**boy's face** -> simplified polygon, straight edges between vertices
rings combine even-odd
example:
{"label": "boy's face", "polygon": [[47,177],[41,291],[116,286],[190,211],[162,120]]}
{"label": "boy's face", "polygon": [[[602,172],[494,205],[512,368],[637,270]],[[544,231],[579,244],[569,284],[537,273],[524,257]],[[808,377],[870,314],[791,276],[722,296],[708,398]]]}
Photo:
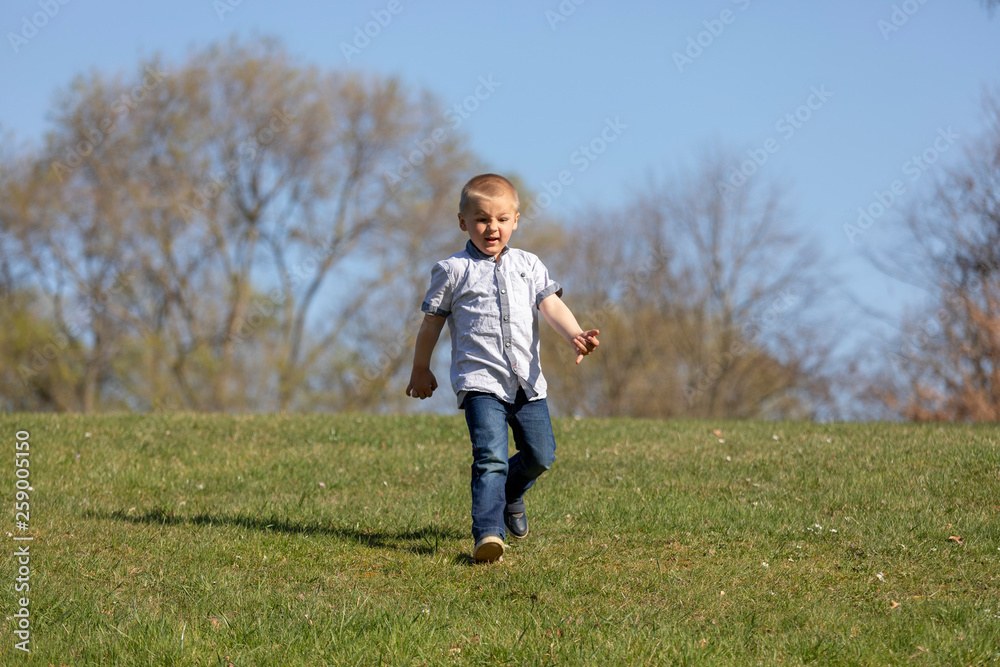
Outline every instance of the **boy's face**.
{"label": "boy's face", "polygon": [[489,199],[477,198],[468,203],[466,209],[458,214],[461,229],[468,232],[473,243],[480,251],[489,256],[498,256],[506,245],[517,225],[519,214],[516,210],[513,199],[509,194]]}

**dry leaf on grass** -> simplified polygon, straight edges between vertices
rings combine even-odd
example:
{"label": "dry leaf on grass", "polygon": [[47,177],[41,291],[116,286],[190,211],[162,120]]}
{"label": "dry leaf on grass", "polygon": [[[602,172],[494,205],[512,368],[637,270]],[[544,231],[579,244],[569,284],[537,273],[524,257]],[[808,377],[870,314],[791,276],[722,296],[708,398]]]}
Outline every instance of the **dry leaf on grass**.
{"label": "dry leaf on grass", "polygon": [[958,543],[959,544],[963,544],[964,537],[960,536],[952,535],[947,539],[950,541],[954,541]]}
{"label": "dry leaf on grass", "polygon": [[900,603],[896,601],[892,600],[891,601],[890,609],[894,609],[899,607]]}
{"label": "dry leaf on grass", "polygon": [[712,434],[718,438],[724,437],[720,429],[715,429],[711,431]]}

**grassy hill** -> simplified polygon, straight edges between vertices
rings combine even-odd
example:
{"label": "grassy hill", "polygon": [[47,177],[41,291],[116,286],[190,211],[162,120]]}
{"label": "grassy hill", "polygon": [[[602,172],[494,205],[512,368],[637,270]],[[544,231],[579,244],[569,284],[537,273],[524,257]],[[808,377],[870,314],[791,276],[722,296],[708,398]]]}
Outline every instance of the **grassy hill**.
{"label": "grassy hill", "polygon": [[[599,665],[722,664],[977,664],[1000,660],[1000,427],[990,426],[599,420],[557,420],[557,462],[527,496],[532,535],[511,545],[501,563],[474,566],[469,559],[469,443],[462,416],[100,416],[2,415],[8,545],[2,557],[5,614],[14,628],[16,548],[30,543],[30,654],[17,650],[12,632],[0,644],[3,664],[377,665],[524,664]],[[15,526],[15,433],[30,432],[30,523],[27,532]]]}

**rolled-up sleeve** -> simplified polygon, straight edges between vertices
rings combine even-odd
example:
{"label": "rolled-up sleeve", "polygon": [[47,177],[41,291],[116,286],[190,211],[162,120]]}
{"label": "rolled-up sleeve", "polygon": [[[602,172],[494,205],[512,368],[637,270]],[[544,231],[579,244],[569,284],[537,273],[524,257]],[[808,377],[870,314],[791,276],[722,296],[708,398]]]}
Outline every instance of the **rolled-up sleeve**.
{"label": "rolled-up sleeve", "polygon": [[451,313],[453,290],[453,283],[443,262],[439,262],[432,268],[431,283],[421,307],[422,312],[435,316],[448,317]]}
{"label": "rolled-up sleeve", "polygon": [[562,286],[557,282],[551,279],[547,269],[541,261],[536,261],[533,267],[533,278],[536,292],[535,307],[538,308],[543,300],[553,294],[561,297],[563,292]]}

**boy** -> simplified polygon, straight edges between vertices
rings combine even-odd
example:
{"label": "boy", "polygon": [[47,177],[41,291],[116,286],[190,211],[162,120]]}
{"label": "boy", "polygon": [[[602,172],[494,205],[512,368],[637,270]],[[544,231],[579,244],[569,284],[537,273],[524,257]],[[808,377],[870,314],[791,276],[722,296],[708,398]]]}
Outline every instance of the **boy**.
{"label": "boy", "polygon": [[[452,345],[451,381],[458,398],[458,407],[465,410],[473,451],[472,478],[472,508],[473,558],[477,561],[495,561],[503,554],[505,531],[520,539],[529,534],[523,495],[554,462],[555,443],[546,402],[546,385],[539,362],[538,309],[549,324],[575,348],[578,363],[598,346],[598,330],[584,331],[560,297],[562,290],[535,255],[506,246],[520,218],[517,190],[505,177],[485,173],[470,180],[462,190],[458,216],[460,229],[470,235],[464,250],[434,265],[430,287],[421,308],[425,315],[416,340],[414,360],[407,396],[428,399],[438,385],[430,369],[431,356],[444,323],[448,321]],[[518,453],[508,460],[508,424],[512,428]]]}

